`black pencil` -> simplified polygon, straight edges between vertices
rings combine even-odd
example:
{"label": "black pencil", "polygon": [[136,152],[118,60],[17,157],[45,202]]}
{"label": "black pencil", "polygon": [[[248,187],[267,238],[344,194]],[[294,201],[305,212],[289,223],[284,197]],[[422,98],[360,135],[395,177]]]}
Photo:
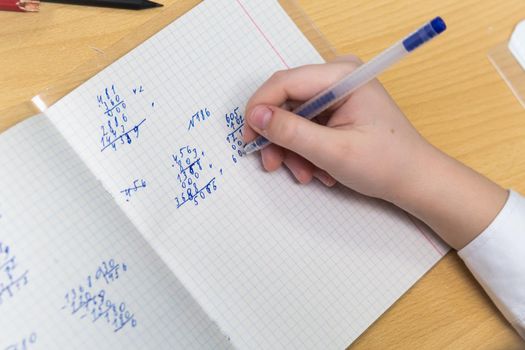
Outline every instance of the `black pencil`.
{"label": "black pencil", "polygon": [[48,2],[78,5],[91,6],[106,7],[138,10],[163,6],[163,5],[152,1],[146,0],[43,0]]}

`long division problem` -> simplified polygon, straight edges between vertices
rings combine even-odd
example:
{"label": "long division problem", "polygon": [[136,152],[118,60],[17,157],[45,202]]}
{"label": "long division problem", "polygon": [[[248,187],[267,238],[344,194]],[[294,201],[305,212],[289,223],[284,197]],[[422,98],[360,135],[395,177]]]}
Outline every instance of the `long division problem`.
{"label": "long division problem", "polygon": [[129,268],[125,263],[118,263],[113,259],[101,263],[97,268],[94,273],[86,276],[83,281],[66,292],[64,296],[64,304],[61,309],[68,311],[72,315],[78,316],[80,319],[89,318],[92,323],[105,321],[114,332],[118,332],[126,326],[133,328],[137,327],[137,321],[134,315],[129,309],[125,302],[117,302],[109,298],[106,288],[120,279]]}

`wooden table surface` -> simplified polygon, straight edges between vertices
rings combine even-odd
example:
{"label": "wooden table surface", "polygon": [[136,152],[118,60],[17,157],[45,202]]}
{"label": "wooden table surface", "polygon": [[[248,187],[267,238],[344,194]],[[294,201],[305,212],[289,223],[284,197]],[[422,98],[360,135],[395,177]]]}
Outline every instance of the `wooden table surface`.
{"label": "wooden table surface", "polygon": [[[443,0],[439,1],[391,0],[298,0],[300,5],[339,53],[354,53],[366,60],[433,16],[440,15],[446,19],[449,28],[443,36],[382,75],[380,79],[419,131],[435,145],[503,186],[525,193],[525,111],[497,73],[487,58],[488,50],[506,40],[517,22],[525,17],[525,0]],[[32,96],[67,79],[76,68],[103,57],[111,59],[111,46],[125,36],[146,31],[144,23],[176,6],[178,11],[184,11],[199,1],[165,0],[165,8],[137,12],[120,10],[70,6],[43,3],[39,14],[0,13],[0,131],[30,115],[27,102]],[[352,345],[353,349],[525,349],[525,344],[499,313],[455,253],[449,253]],[[79,82],[86,78],[82,72],[77,74]]]}

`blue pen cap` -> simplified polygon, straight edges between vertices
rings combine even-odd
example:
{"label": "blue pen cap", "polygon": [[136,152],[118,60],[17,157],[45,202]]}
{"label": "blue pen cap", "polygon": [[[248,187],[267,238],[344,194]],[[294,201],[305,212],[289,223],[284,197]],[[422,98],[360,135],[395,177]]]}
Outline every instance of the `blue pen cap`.
{"label": "blue pen cap", "polygon": [[409,52],[426,42],[432,38],[446,30],[446,25],[444,21],[441,17],[436,17],[428,23],[405,39],[403,41],[403,45],[408,52]]}

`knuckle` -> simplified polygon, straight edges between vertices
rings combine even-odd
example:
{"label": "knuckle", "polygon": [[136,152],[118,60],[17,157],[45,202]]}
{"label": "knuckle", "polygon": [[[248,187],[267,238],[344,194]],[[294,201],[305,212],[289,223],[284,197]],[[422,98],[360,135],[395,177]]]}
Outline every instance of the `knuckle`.
{"label": "knuckle", "polygon": [[356,61],[347,61],[346,64],[348,71],[351,72],[358,68],[358,67],[362,64]]}
{"label": "knuckle", "polygon": [[277,126],[276,124],[276,128],[275,132],[278,134],[278,138],[280,142],[284,145],[290,145],[294,143],[297,137],[297,128],[294,122],[282,120]]}
{"label": "knuckle", "polygon": [[283,81],[286,75],[286,71],[284,70],[280,70],[275,72],[274,72],[269,79],[269,81],[277,83]]}
{"label": "knuckle", "polygon": [[356,66],[358,66],[362,64],[364,62],[356,55],[352,54],[348,54],[339,57],[334,61],[339,62],[344,62],[351,65]]}
{"label": "knuckle", "polygon": [[359,56],[351,54],[352,55],[348,55],[348,59],[350,63],[356,66],[356,67],[362,64],[363,64],[363,62]]}
{"label": "knuckle", "polygon": [[351,72],[363,64],[363,62],[359,57],[355,55],[350,54],[348,55],[340,56],[334,60],[334,63],[338,64],[343,65],[345,69],[349,72]]}

